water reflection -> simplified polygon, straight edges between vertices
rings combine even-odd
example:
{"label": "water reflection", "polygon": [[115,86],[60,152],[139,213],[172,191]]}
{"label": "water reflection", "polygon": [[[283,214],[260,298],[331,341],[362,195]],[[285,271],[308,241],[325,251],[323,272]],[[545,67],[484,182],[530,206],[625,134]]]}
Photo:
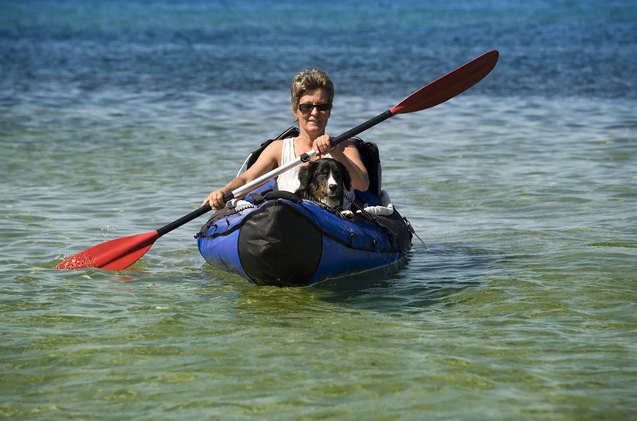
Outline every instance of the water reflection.
{"label": "water reflection", "polygon": [[429,243],[427,247],[422,246],[416,247],[401,268],[396,267],[382,269],[353,276],[327,281],[313,287],[325,295],[321,298],[327,302],[346,304],[350,306],[388,312],[419,311],[425,308],[436,305],[448,298],[468,288],[478,286],[490,271],[498,257],[495,253],[482,249],[473,248],[457,243]]}

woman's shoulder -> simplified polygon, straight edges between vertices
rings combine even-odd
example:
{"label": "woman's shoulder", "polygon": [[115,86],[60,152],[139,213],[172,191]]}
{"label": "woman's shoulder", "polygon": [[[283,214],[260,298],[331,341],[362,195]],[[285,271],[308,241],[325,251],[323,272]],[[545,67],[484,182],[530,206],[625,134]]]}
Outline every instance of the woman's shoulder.
{"label": "woman's shoulder", "polygon": [[262,152],[259,159],[265,159],[269,161],[276,161],[278,164],[283,150],[284,141],[280,139],[275,139],[268,144]]}
{"label": "woman's shoulder", "polygon": [[275,139],[270,142],[264,150],[264,153],[268,153],[274,151],[278,151],[279,153],[282,149],[285,141],[287,140],[285,139]]}

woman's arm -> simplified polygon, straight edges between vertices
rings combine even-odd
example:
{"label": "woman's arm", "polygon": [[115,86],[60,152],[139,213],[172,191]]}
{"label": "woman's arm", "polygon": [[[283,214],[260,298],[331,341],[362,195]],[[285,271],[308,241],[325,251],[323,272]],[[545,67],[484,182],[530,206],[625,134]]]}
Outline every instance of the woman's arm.
{"label": "woman's arm", "polygon": [[349,172],[352,182],[352,187],[360,191],[367,191],[369,187],[369,176],[366,168],[362,161],[359,151],[350,141],[345,143],[342,152],[344,159],[339,158],[337,150],[339,150],[339,144],[331,151],[332,156],[337,160],[345,165]]}
{"label": "woman's arm", "polygon": [[226,194],[252,181],[262,175],[276,168],[280,165],[280,161],[282,149],[282,141],[274,141],[263,151],[255,163],[247,170],[232,180],[225,186],[210,193],[202,203],[202,206],[209,203],[212,208],[219,209],[224,206],[223,197]]}
{"label": "woman's arm", "polygon": [[329,135],[325,135],[318,138],[314,141],[314,148],[320,152],[320,155],[324,155],[329,152],[333,158],[345,165],[350,175],[352,183],[352,187],[360,191],[367,191],[369,187],[369,178],[367,170],[363,163],[359,152],[355,145],[349,140],[339,144],[331,149],[328,149],[330,144],[330,139]]}

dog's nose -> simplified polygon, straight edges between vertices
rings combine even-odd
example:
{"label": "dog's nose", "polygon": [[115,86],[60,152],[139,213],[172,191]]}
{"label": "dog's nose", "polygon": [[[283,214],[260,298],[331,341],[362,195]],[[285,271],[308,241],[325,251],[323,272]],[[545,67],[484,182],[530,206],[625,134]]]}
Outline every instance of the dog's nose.
{"label": "dog's nose", "polygon": [[338,187],[338,185],[336,184],[329,184],[328,187],[330,191],[336,191]]}

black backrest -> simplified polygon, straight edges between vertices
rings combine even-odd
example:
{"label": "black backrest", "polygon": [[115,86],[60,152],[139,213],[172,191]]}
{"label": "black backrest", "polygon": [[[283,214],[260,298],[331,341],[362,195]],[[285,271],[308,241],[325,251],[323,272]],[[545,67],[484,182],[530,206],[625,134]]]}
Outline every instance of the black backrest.
{"label": "black backrest", "polygon": [[382,184],[382,168],[379,154],[379,150],[376,144],[371,142],[367,142],[357,137],[355,137],[350,139],[359,151],[362,160],[368,172],[369,180],[369,186],[368,191],[379,197]]}

